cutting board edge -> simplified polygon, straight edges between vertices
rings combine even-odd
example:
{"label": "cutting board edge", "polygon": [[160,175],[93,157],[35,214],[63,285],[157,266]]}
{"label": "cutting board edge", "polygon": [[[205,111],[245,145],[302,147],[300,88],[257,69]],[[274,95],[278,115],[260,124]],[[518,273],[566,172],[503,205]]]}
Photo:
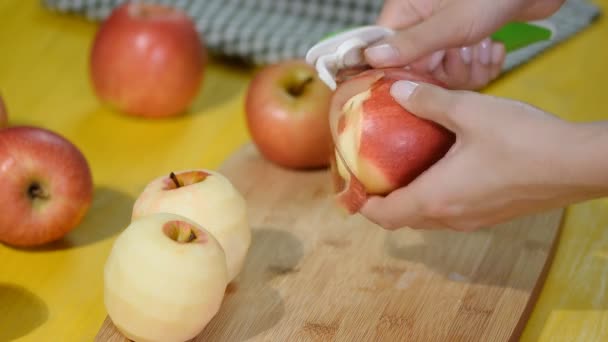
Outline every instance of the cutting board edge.
{"label": "cutting board edge", "polygon": [[560,210],[560,219],[546,261],[541,272],[538,277],[531,293],[528,301],[522,313],[519,321],[515,327],[510,339],[509,342],[518,342],[520,339],[527,325],[544,286],[555,257],[557,253],[557,250],[561,240],[563,227],[564,225],[566,208],[562,207]]}

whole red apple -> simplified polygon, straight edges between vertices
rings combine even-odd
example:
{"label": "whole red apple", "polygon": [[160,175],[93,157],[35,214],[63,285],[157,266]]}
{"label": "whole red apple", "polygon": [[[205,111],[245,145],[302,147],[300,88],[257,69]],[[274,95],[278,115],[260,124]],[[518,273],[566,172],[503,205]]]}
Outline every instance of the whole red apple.
{"label": "whole red apple", "polygon": [[245,107],[247,124],[252,140],[262,155],[267,159],[283,167],[297,169],[306,169],[328,167],[332,149],[332,139],[328,122],[329,108],[332,92],[318,77],[314,68],[301,60],[290,60],[266,66],[255,75],[248,88]]}
{"label": "whole red apple", "polygon": [[185,111],[197,94],[202,82],[207,61],[207,52],[204,43],[197,33],[194,23],[183,11],[162,5],[128,2],[114,9],[110,16],[103,22],[94,39],[90,59],[90,73],[95,92],[102,101],[126,113],[144,117],[163,117],[181,114]]}
{"label": "whole red apple", "polygon": [[337,150],[342,154],[336,154],[336,170],[346,185],[346,190],[340,194],[342,203],[352,212],[357,211],[369,194],[378,195],[385,195],[398,188],[405,186],[444,156],[455,141],[455,134],[434,122],[423,119],[407,111],[393,99],[389,91],[393,83],[399,80],[409,80],[430,83],[443,86],[440,82],[426,75],[414,73],[403,69],[377,69],[368,71],[341,84],[336,91],[331,107],[332,117],[339,115]]}
{"label": "whole red apple", "polygon": [[0,131],[0,203],[2,210],[0,217],[0,241],[10,245],[22,247],[40,245],[59,239],[77,226],[89,208],[92,200],[93,188],[92,176],[86,159],[76,146],[62,136],[48,130],[35,127],[15,126]]}
{"label": "whole red apple", "polygon": [[2,96],[0,96],[0,129],[8,126],[8,113],[6,107],[2,98]]}

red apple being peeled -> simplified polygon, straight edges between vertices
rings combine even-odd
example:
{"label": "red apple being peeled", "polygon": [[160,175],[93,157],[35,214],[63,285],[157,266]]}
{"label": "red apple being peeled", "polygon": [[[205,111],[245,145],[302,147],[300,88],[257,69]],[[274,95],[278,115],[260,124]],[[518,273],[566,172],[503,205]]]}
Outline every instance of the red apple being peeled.
{"label": "red apple being peeled", "polygon": [[406,80],[430,83],[440,86],[444,86],[431,77],[400,69],[377,69],[367,71],[342,83],[337,89],[331,103],[332,118],[338,115],[338,139],[336,146],[334,170],[339,191],[338,199],[342,206],[351,213],[358,211],[369,195],[385,195],[408,184],[445,155],[455,141],[455,134],[437,124],[414,115],[406,110],[394,100],[390,93],[391,84],[399,80]]}
{"label": "red apple being peeled", "polygon": [[173,116],[183,113],[197,94],[202,82],[207,61],[207,53],[204,43],[197,33],[194,23],[183,11],[162,5],[128,2],[114,9],[110,16],[103,22],[95,37],[90,58],[90,73],[95,92],[102,101],[126,113],[149,118]]}
{"label": "red apple being peeled", "polygon": [[5,105],[1,96],[0,97],[0,129],[8,126],[8,113]]}
{"label": "red apple being peeled", "polygon": [[0,130],[0,204],[2,211],[0,217],[0,241],[10,245],[22,247],[41,245],[61,238],[77,226],[91,205],[93,189],[92,176],[86,159],[76,146],[62,136],[48,130],[35,127],[15,126]]}
{"label": "red apple being peeled", "polygon": [[257,73],[249,85],[246,97],[246,120],[252,140],[262,155],[270,161],[282,167],[294,169],[310,169],[328,167],[332,151],[332,140],[328,122],[329,108],[332,92],[318,77],[314,68],[303,61],[291,60],[267,66]]}

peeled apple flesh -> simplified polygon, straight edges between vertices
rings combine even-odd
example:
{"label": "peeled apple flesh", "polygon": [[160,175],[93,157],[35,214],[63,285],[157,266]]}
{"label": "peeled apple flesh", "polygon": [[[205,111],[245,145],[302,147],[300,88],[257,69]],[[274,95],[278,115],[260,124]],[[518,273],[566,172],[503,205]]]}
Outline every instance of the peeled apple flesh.
{"label": "peeled apple flesh", "polygon": [[219,242],[226,254],[229,280],[234,280],[242,270],[251,242],[251,232],[247,215],[247,204],[244,198],[227,178],[219,172],[206,169],[193,169],[175,172],[176,181],[181,184],[178,188],[169,175],[156,178],[147,185],[135,202],[132,213],[132,220],[154,213],[165,212],[181,215],[194,221],[209,231]]}
{"label": "peeled apple flesh", "polygon": [[220,308],[228,281],[227,268],[223,250],[217,241],[208,231],[189,219],[174,214],[160,213],[134,220],[116,239],[106,263],[104,271],[104,301],[108,314],[116,327],[126,337],[135,341],[149,341],[168,342],[187,341],[198,335],[216,314]]}

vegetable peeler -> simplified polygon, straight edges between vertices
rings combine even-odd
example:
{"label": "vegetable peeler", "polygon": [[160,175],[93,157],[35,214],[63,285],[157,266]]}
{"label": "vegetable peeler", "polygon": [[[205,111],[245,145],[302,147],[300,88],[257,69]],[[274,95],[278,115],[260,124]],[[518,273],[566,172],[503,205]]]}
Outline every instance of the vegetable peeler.
{"label": "vegetable peeler", "polygon": [[[363,50],[370,45],[394,34],[394,30],[384,27],[371,25],[360,27],[328,35],[309,50],[306,55],[306,62],[314,66],[320,79],[332,90],[336,90],[338,81],[337,77],[340,70],[351,69],[356,70],[366,65],[363,55]],[[549,40],[555,35],[556,29],[550,21],[534,21],[532,22],[513,22],[507,24],[490,36],[493,41],[503,42],[507,54],[511,52],[535,43]],[[346,187],[356,186],[352,181],[355,177],[351,167],[347,162],[338,146],[338,127],[341,115],[338,111],[330,114],[330,128],[335,148],[335,157],[339,159],[346,172],[350,173],[351,179]]]}
{"label": "vegetable peeler", "polygon": [[[315,67],[321,80],[333,90],[337,88],[336,77],[338,71],[364,65],[363,50],[368,46],[396,33],[392,29],[380,26],[370,25],[330,34],[309,49],[305,57],[307,62]],[[506,52],[508,53],[532,44],[550,39],[555,35],[556,29],[550,21],[534,21],[532,22],[513,22],[507,24],[489,37],[494,41],[502,42],[505,46]]]}

